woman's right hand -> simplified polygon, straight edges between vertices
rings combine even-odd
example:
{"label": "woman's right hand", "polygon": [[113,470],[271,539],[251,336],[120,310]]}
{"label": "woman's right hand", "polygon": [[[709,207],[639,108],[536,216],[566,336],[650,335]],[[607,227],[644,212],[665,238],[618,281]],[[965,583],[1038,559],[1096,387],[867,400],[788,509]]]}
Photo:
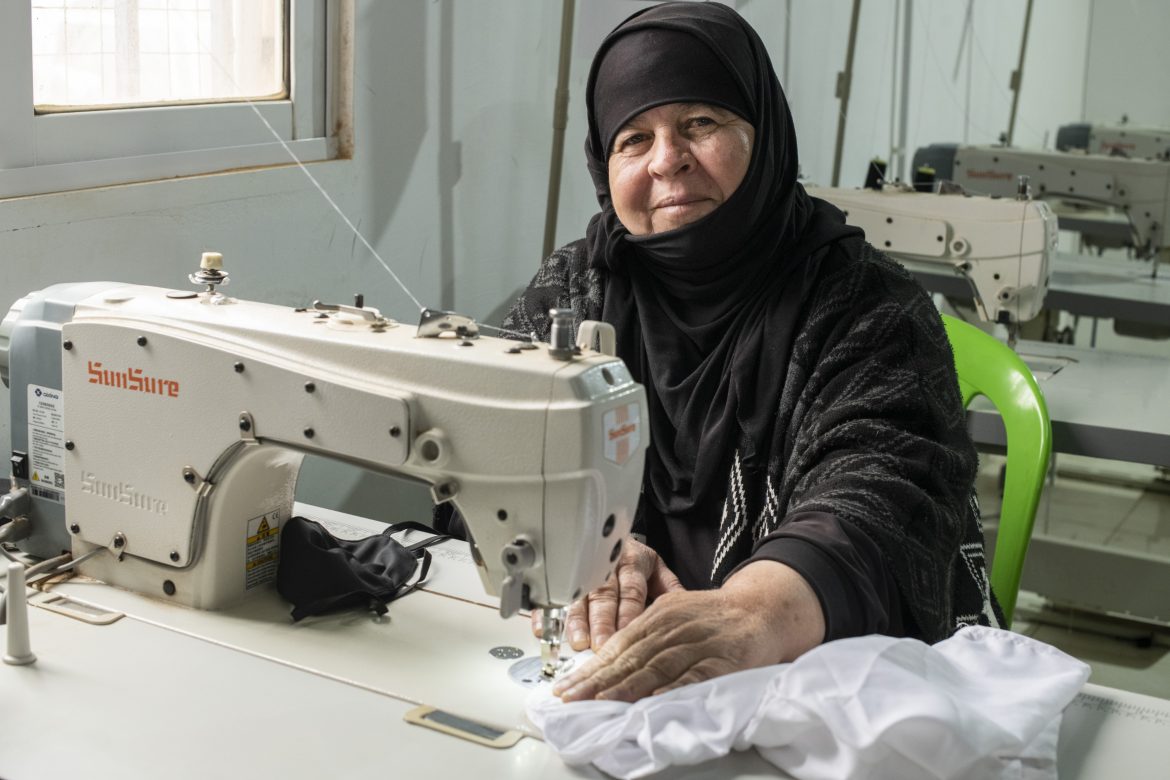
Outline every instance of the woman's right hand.
{"label": "woman's right hand", "polygon": [[[625,545],[615,573],[603,585],[569,606],[565,622],[565,634],[572,649],[579,651],[590,647],[595,651],[599,650],[612,635],[642,613],[653,600],[667,592],[684,589],[676,576],[653,549],[630,537]],[[533,610],[532,615],[532,629],[537,638],[541,633],[540,610]]]}

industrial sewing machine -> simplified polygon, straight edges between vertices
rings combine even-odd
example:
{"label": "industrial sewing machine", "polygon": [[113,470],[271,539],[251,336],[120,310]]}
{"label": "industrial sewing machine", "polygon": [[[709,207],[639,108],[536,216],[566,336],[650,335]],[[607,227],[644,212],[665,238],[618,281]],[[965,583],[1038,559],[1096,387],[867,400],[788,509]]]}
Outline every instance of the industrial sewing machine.
{"label": "industrial sewing machine", "polygon": [[1140,159],[1158,159],[1170,161],[1170,129],[1164,128],[1136,126],[1123,122],[1115,125],[1096,125],[1088,123],[1075,123],[1062,126],[1057,131],[1055,145],[1059,151],[1078,151]]}
{"label": "industrial sewing machine", "polygon": [[1019,176],[1028,176],[1033,197],[1048,200],[1060,219],[1061,228],[1079,231],[1087,245],[1100,248],[1131,247],[1138,257],[1153,259],[1153,275],[1170,252],[1170,236],[1165,229],[1170,216],[1170,165],[1158,160],[1134,159],[1109,155],[1021,149],[997,146],[962,146],[954,144],[935,144],[917,149],[913,162],[914,170],[933,169],[935,179],[952,181],[968,193],[1012,197],[1017,193]]}
{"label": "industrial sewing machine", "polygon": [[541,655],[556,660],[561,607],[602,584],[614,567],[634,517],[649,431],[643,423],[644,393],[618,358],[588,348],[597,330],[604,349],[607,326],[586,323],[583,347],[571,343],[572,314],[554,316],[552,346],[481,336],[475,322],[449,313],[425,311],[417,328],[392,321],[361,303],[293,308],[226,298],[215,287],[227,278],[213,253],[191,279],[208,288],[199,293],[111,283],[61,284],[27,296],[14,306],[0,327],[0,375],[11,390],[13,483],[0,517],[28,516],[32,532],[18,546],[39,558],[71,550],[80,573],[115,586],[199,609],[216,610],[238,603],[275,578],[280,525],[289,518],[303,454],[313,453],[428,483],[435,502],[454,501],[470,528],[474,560],[486,592],[499,596],[501,615],[541,608],[547,629]]}
{"label": "industrial sewing machine", "polygon": [[1028,199],[1002,199],[951,194],[922,193],[887,184],[881,189],[858,189],[805,187],[809,194],[824,199],[844,211],[848,223],[863,228],[870,243],[911,268],[920,265],[949,267],[969,281],[980,318],[1014,328],[1038,315],[1043,305],[1057,239],[1056,219],[1044,202]]}

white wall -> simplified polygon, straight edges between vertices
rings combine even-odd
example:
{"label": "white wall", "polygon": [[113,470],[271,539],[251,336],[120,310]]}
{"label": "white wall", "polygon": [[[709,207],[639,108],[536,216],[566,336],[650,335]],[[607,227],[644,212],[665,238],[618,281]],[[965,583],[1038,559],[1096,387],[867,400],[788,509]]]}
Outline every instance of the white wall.
{"label": "white wall", "polygon": [[1170,87],[1167,83],[1170,70],[1170,4],[1162,0],[1091,0],[1092,28],[1088,43],[1088,65],[1086,77],[1085,115],[1087,120],[1099,123],[1114,123],[1127,115],[1133,124],[1170,128]]}
{"label": "white wall", "polygon": [[[481,319],[497,312],[536,270],[542,240],[561,6],[556,0],[357,1],[355,159],[311,165],[312,173],[423,303],[456,308]],[[22,294],[57,282],[112,279],[184,288],[202,250],[223,251],[235,296],[299,305],[317,298],[346,301],[356,291],[391,315],[410,320],[414,308],[303,175],[291,167],[0,201],[0,314]],[[1170,104],[1157,88],[1167,71],[1164,43],[1170,12],[1159,0],[1037,0],[1016,133],[1019,144],[1038,145],[1061,124],[1080,119],[1085,103],[1094,111],[1170,123]],[[953,74],[967,0],[915,0],[909,147],[936,141],[990,142],[1005,128],[1011,100],[1006,86],[1018,54],[1024,3],[1019,0],[980,0],[974,4],[975,46]],[[738,0],[733,3],[760,30],[779,72],[788,61],[787,84],[807,176],[828,183],[839,112],[832,85],[844,62],[851,0],[795,0],[790,4],[784,0]],[[860,184],[868,160],[889,150],[895,0],[865,0],[859,33],[842,184]],[[631,0],[578,0],[571,74],[571,97],[557,242],[579,238],[597,205],[583,164],[585,79],[595,46],[618,21],[648,3]],[[308,476],[311,498],[361,509],[383,501],[382,482],[321,468]],[[1089,91],[1085,93],[1085,41],[1089,41]],[[7,441],[7,412],[1,412],[0,441]]]}
{"label": "white wall", "polygon": [[[967,0],[913,0],[911,19],[910,93],[907,134],[909,157],[917,147],[938,142],[994,143],[1007,129],[1011,106],[1010,75],[1018,63],[1025,4],[1017,0],[982,0],[972,3],[973,46],[964,42]],[[840,107],[835,95],[836,73],[844,70],[852,0],[831,0],[814,3],[797,1],[792,3],[788,94],[798,134],[804,175],[820,184],[830,183]],[[1016,146],[1041,146],[1060,124],[1080,118],[1088,0],[1037,0],[1034,8],[1014,137]],[[860,186],[871,158],[890,159],[892,111],[897,114],[901,76],[892,67],[903,59],[903,23],[895,18],[895,0],[865,0],[861,7],[841,171],[841,186]],[[754,0],[744,9],[768,44],[778,69],[783,56],[783,3]]]}

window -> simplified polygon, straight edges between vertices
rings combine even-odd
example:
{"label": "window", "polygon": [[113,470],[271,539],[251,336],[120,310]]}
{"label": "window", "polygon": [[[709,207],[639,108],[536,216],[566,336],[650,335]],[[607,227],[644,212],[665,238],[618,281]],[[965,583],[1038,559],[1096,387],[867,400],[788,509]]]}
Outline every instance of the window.
{"label": "window", "polygon": [[0,197],[27,195],[291,162],[289,148],[303,161],[336,157],[336,141],[324,131],[332,125],[332,96],[325,89],[335,70],[336,47],[327,46],[338,26],[336,3],[323,0],[5,0],[0,6],[0,60],[8,77],[0,81]]}
{"label": "window", "polygon": [[246,98],[259,100],[286,97],[285,74],[284,7],[283,0],[42,0],[31,0],[31,18],[34,109],[42,112],[191,101],[208,102]]}

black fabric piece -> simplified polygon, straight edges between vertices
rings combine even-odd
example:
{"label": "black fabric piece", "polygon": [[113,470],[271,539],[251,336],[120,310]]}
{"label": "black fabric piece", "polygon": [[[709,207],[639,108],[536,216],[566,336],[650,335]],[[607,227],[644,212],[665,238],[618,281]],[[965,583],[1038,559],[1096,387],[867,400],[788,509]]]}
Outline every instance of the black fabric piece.
{"label": "black fabric piece", "polygon": [[904,634],[900,597],[893,579],[888,573],[879,547],[861,531],[824,512],[801,512],[788,517],[785,526],[756,544],[751,557],[736,569],[754,560],[772,560],[791,566],[809,583],[818,597],[826,623],[825,641],[876,633],[899,636]]}
{"label": "black fabric piece", "polygon": [[[317,522],[297,516],[286,522],[280,533],[280,555],[277,573],[277,590],[283,598],[293,604],[291,615],[295,622],[307,617],[355,607],[368,608],[380,615],[387,613],[386,603],[412,591],[427,577],[431,558],[428,547],[449,537],[442,535],[431,536],[405,548],[390,535],[405,530],[433,531],[421,523],[408,522],[389,525],[382,533],[359,540],[338,539]],[[413,584],[408,584],[417,571],[419,575]]]}
{"label": "black fabric piece", "polygon": [[434,504],[432,511],[432,526],[436,532],[461,540],[468,540],[469,535],[465,520],[455,507],[454,502],[447,501],[440,503]]}
{"label": "black fabric piece", "polygon": [[[590,265],[608,271],[603,319],[616,327],[618,353],[648,392],[651,445],[647,455],[645,484],[647,532],[653,539],[655,524],[709,524],[719,516],[724,495],[723,479],[737,450],[749,465],[763,467],[773,455],[773,442],[784,440],[786,420],[775,415],[775,403],[783,385],[795,323],[826,248],[860,235],[831,204],[810,199],[798,183],[795,133],[787,104],[762,42],[746,22],[730,8],[712,3],[667,3],[631,16],[603,42],[591,70],[586,97],[590,121],[586,155],[602,211],[588,224],[587,241]],[[647,105],[623,105],[622,112],[635,112],[659,103],[674,85],[684,91],[703,81],[712,85],[732,82],[749,103],[745,112],[755,130],[752,156],[744,181],[725,203],[701,220],[676,230],[633,238],[617,220],[609,193],[605,129],[598,123],[620,99],[612,94],[632,92]],[[613,60],[630,49],[653,59],[652,46],[664,40],[670,42],[655,77],[665,83],[661,89],[639,87],[612,75],[622,69]],[[688,37],[698,65],[719,69],[701,78],[687,68],[682,79],[667,64],[685,57],[678,36]]]}

